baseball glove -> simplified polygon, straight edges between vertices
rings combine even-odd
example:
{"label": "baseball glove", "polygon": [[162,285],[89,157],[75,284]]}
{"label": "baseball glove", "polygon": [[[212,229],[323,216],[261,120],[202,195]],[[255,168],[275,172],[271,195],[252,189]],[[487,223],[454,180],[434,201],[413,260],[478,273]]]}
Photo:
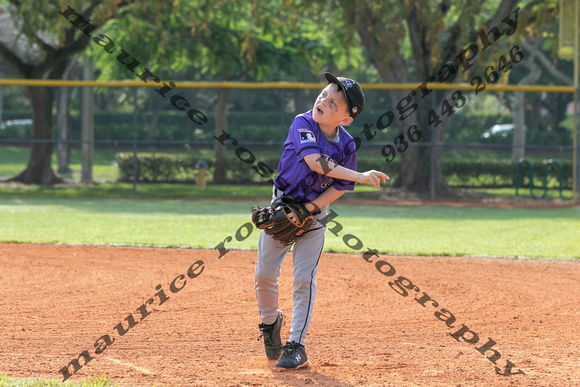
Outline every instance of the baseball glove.
{"label": "baseball glove", "polygon": [[264,232],[285,245],[291,245],[303,235],[312,225],[314,221],[312,214],[306,208],[304,204],[288,196],[283,196],[278,198],[268,207],[254,206],[251,208],[252,216],[252,222],[260,229],[266,230]]}

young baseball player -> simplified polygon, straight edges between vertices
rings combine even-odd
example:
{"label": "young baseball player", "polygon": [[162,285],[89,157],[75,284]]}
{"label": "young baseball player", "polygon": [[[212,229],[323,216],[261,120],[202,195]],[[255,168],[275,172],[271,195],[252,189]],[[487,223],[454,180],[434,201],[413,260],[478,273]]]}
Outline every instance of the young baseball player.
{"label": "young baseball player", "polygon": [[282,346],[281,331],[285,315],[278,309],[278,280],[284,258],[290,248],[262,231],[259,238],[257,263],[255,270],[255,286],[261,321],[259,328],[262,333],[257,340],[263,337],[267,358],[278,361],[274,364],[281,369],[298,369],[308,365],[304,343],[312,317],[316,288],[316,278],[318,264],[323,248],[328,205],[343,195],[346,190],[353,190],[356,183],[371,183],[376,189],[390,177],[379,171],[371,170],[363,173],[357,172],[356,147],[354,140],[343,127],[350,124],[363,110],[365,103],[364,95],[359,84],[353,80],[324,73],[329,84],[320,92],[311,111],[296,116],[291,126],[278,167],[279,175],[274,179],[273,200],[285,194],[305,204],[307,211],[320,214],[314,216],[314,224],[293,245],[293,306],[290,336],[286,345]]}

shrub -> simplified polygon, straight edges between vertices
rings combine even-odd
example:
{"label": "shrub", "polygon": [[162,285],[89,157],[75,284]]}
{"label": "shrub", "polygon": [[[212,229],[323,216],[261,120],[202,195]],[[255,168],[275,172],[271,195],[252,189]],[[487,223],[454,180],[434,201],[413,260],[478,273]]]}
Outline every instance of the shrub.
{"label": "shrub", "polygon": [[[515,183],[515,168],[516,164],[510,160],[488,160],[484,161],[480,160],[470,161],[456,160],[452,161],[442,162],[442,170],[450,185],[455,186],[475,188],[478,187],[485,188],[512,187]],[[543,187],[544,181],[545,163],[536,162],[532,163],[534,171],[534,187]],[[563,164],[563,188],[568,189],[572,189],[572,162],[566,160]],[[529,166],[521,164],[519,168],[520,182],[519,187],[529,187]],[[548,171],[548,188],[558,187],[557,176],[557,166],[551,165]]]}
{"label": "shrub", "polygon": [[[178,154],[154,153],[137,153],[137,181],[142,182],[166,182],[189,181],[194,180],[194,175],[196,160],[192,157],[188,157]],[[119,181],[133,181],[133,154],[129,153],[117,153],[116,158],[119,168]]]}
{"label": "shrub", "polygon": [[[451,160],[442,162],[442,171],[451,186],[471,188],[488,188],[513,187],[515,182],[515,163],[509,160]],[[192,155],[160,153],[138,153],[137,170],[137,181],[142,182],[195,182],[195,172],[198,159]],[[268,179],[261,176],[249,165],[240,161],[234,154],[226,156],[226,179],[232,183],[266,183]],[[119,181],[133,181],[133,153],[117,153],[116,158],[119,168]],[[358,170],[363,171],[380,168],[382,158],[372,157],[358,157]],[[276,175],[280,155],[264,155],[256,154],[256,160],[265,164],[273,170]],[[539,162],[534,162],[534,187],[543,188],[545,163]],[[563,161],[563,188],[572,189],[572,161]],[[529,187],[529,170],[527,166],[522,164],[520,168],[520,187]],[[548,172],[548,187],[553,188],[558,187],[556,166],[552,165]],[[400,162],[389,163],[389,173],[393,179],[399,168]],[[207,160],[209,171],[213,174],[215,160]]]}

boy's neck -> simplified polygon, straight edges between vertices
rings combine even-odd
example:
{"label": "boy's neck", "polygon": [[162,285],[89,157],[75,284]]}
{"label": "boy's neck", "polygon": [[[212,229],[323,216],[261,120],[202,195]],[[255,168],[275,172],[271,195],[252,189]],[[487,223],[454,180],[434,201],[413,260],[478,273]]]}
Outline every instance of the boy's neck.
{"label": "boy's neck", "polygon": [[336,136],[338,132],[338,126],[334,127],[323,126],[319,124],[319,126],[321,130],[329,140],[333,141]]}

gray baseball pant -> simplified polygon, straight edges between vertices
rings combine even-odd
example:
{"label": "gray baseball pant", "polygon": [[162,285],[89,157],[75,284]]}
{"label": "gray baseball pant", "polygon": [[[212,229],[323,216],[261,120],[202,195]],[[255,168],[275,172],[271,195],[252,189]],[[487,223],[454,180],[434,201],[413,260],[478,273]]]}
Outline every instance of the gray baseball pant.
{"label": "gray baseball pant", "polygon": [[[315,216],[315,221],[310,230],[293,245],[293,301],[292,318],[289,341],[294,341],[303,345],[311,320],[317,287],[316,280],[318,265],[323,249],[326,227],[318,222],[327,216],[327,206],[321,209],[321,214]],[[278,279],[281,273],[281,267],[285,257],[291,246],[285,246],[262,231],[259,238],[258,249],[258,257],[255,272],[255,283],[256,295],[261,319],[264,324],[271,324],[276,321],[278,306]]]}

